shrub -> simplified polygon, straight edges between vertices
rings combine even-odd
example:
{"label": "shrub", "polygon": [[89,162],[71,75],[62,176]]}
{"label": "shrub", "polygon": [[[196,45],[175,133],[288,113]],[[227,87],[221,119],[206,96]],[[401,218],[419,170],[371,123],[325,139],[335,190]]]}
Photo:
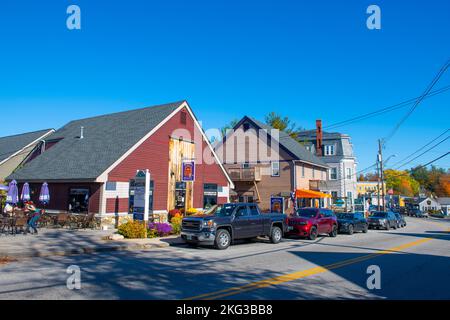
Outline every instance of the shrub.
{"label": "shrub", "polygon": [[173,209],[169,211],[168,216],[169,222],[170,222],[172,218],[178,215],[179,216],[181,215],[181,211],[178,209]]}
{"label": "shrub", "polygon": [[169,235],[172,231],[172,227],[170,224],[166,223],[149,223],[149,227],[148,225],[149,232],[153,235],[155,233],[160,237]]}
{"label": "shrub", "polygon": [[197,210],[194,208],[190,208],[186,210],[186,215],[188,216],[197,214]]}
{"label": "shrub", "polygon": [[180,234],[181,230],[182,219],[181,215],[176,215],[176,216],[172,218],[171,222],[172,230],[172,234]]}
{"label": "shrub", "polygon": [[119,226],[118,231],[118,233],[122,235],[126,238],[134,239],[137,238],[146,238],[147,234],[147,231],[144,223],[143,222],[132,220],[134,221],[129,221]]}

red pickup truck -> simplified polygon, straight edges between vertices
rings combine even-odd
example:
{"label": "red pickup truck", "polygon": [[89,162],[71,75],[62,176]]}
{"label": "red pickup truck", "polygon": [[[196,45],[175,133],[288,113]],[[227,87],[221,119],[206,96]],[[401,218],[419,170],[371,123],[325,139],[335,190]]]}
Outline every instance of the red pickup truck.
{"label": "red pickup truck", "polygon": [[336,237],[338,230],[338,225],[337,218],[332,210],[321,208],[302,208],[297,210],[296,214],[288,217],[288,230],[286,236],[293,235],[305,237],[311,240],[315,240],[319,234],[327,234],[331,237]]}

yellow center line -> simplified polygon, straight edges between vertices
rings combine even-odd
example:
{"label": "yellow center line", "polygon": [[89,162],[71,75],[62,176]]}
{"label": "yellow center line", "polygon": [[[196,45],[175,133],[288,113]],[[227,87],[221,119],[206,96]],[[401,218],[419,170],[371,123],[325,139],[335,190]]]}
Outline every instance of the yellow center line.
{"label": "yellow center line", "polygon": [[[323,266],[319,266],[308,269],[274,277],[254,282],[241,286],[233,287],[184,299],[185,300],[207,300],[218,299],[237,294],[270,286],[284,283],[319,274],[327,272],[331,270],[339,268],[377,257],[383,255],[397,252],[425,243],[434,239],[432,238],[423,238],[418,240],[384,250],[375,253],[369,254]],[[446,231],[450,233],[450,228]]]}

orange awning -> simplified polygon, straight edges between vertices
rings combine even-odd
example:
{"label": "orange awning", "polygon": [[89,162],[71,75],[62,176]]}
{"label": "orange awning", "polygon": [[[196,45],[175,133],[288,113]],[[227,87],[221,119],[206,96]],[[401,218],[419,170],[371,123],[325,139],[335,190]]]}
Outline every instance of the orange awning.
{"label": "orange awning", "polygon": [[331,195],[317,191],[302,189],[297,189],[296,192],[296,197],[299,198],[331,198]]}

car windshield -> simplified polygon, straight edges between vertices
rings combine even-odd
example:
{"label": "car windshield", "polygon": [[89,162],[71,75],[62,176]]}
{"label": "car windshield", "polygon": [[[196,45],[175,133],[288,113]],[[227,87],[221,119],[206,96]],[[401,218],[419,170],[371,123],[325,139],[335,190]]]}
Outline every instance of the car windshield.
{"label": "car windshield", "polygon": [[386,212],[375,212],[370,215],[371,217],[380,218],[384,218],[388,215],[387,214]]}
{"label": "car windshield", "polygon": [[298,210],[297,211],[297,215],[300,217],[305,217],[309,218],[311,217],[315,217],[317,213],[317,210],[315,209],[300,209]]}
{"label": "car windshield", "polygon": [[233,211],[236,206],[231,204],[227,204],[218,207],[215,213],[216,216],[230,216],[233,212]]}
{"label": "car windshield", "polygon": [[354,219],[354,215],[350,213],[340,213],[336,215],[338,219]]}

